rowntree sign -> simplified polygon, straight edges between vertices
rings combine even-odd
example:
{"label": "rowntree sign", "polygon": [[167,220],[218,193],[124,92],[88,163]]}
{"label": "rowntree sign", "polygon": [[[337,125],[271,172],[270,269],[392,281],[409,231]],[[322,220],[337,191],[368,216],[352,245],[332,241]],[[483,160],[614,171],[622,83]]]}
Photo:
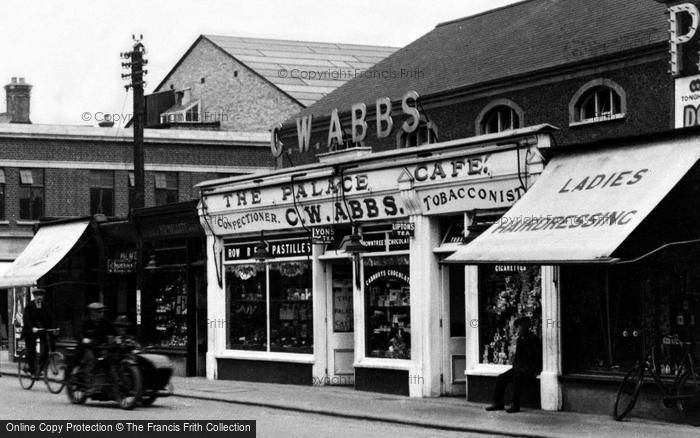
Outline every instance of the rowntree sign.
{"label": "rowntree sign", "polygon": [[[387,97],[376,99],[375,106],[375,125],[377,138],[384,138],[390,135],[394,127],[391,99]],[[402,113],[409,118],[402,123],[400,129],[406,133],[413,133],[419,126],[420,114],[416,106],[419,96],[416,91],[408,91],[403,97],[401,103]],[[369,126],[366,120],[367,116],[367,106],[363,103],[356,103],[351,106],[351,137],[353,143],[360,143],[366,138]],[[313,125],[313,116],[309,114],[296,120],[298,152],[305,152],[311,150],[311,133]],[[328,128],[327,147],[332,150],[335,145],[343,145],[343,132],[337,108],[332,111]],[[284,145],[280,142],[278,136],[282,125],[278,124],[271,129],[271,149],[273,156],[280,157],[285,150]],[[317,150],[321,148],[321,143],[317,142],[312,147]],[[286,148],[287,153],[291,154],[294,149]]]}

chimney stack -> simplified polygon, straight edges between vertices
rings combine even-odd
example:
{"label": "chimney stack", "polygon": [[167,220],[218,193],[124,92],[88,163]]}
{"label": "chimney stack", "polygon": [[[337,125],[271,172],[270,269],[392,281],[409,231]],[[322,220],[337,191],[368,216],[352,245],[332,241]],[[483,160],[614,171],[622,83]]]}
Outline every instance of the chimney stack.
{"label": "chimney stack", "polygon": [[10,123],[31,123],[29,116],[30,114],[30,95],[32,87],[30,84],[25,83],[25,78],[12,77],[10,83],[5,85],[7,109],[7,115],[10,119]]}

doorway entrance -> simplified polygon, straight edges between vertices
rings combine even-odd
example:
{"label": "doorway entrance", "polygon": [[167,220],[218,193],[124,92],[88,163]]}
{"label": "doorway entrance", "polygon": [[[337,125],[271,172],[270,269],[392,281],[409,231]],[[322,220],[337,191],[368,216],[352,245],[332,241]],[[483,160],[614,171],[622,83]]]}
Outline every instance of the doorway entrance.
{"label": "doorway entrance", "polygon": [[350,386],[354,385],[354,323],[353,300],[353,275],[352,262],[348,260],[337,260],[329,263],[326,270],[328,290],[327,295],[327,311],[328,369],[329,384]]}

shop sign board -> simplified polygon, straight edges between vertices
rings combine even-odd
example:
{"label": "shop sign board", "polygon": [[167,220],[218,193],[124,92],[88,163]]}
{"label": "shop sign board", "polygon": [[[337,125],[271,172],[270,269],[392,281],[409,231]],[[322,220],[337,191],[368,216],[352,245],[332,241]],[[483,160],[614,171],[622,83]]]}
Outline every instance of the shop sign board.
{"label": "shop sign board", "polygon": [[[268,251],[271,258],[295,257],[300,256],[311,256],[312,244],[308,239],[291,239],[293,240],[268,241]],[[228,243],[224,245],[224,261],[245,260],[254,259],[254,252],[257,242],[248,242],[246,243]]]}
{"label": "shop sign board", "polygon": [[113,258],[108,258],[107,263],[109,273],[132,273],[136,271],[137,250],[122,250],[116,252]]}
{"label": "shop sign board", "polygon": [[415,223],[409,222],[396,222],[392,224],[392,235],[396,237],[415,237]]}
{"label": "shop sign board", "polygon": [[[422,214],[438,214],[463,211],[478,208],[494,208],[512,205],[523,193],[517,177],[519,163],[523,174],[527,173],[515,150],[467,154],[387,168],[360,170],[342,175],[293,179],[289,182],[264,186],[253,189],[236,190],[234,185],[229,192],[226,186],[217,187],[214,193],[204,193],[203,198],[209,222],[215,233],[221,235],[307,227],[329,226],[371,220],[393,220],[415,213],[415,202],[409,207],[400,191],[410,191],[420,196],[419,209]],[[524,157],[526,153],[521,150],[520,155]]]}
{"label": "shop sign board", "polygon": [[700,125],[700,75],[675,78],[675,128],[681,128]]}
{"label": "shop sign board", "polygon": [[11,289],[12,291],[12,301],[13,305],[12,310],[12,325],[14,329],[14,356],[15,358],[19,357],[19,353],[25,349],[25,341],[22,335],[23,325],[23,316],[28,294],[28,288],[22,287],[16,287]]}
{"label": "shop sign board", "polygon": [[330,244],[335,242],[335,228],[332,226],[321,226],[317,227],[312,227],[312,239],[314,243],[323,244]]}

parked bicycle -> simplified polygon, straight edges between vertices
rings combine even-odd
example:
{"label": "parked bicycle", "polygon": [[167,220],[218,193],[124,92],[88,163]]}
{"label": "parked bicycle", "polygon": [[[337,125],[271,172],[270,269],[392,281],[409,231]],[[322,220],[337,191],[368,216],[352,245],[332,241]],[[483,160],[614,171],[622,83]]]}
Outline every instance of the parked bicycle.
{"label": "parked bicycle", "polygon": [[643,385],[651,377],[662,397],[663,405],[669,408],[675,407],[685,421],[696,425],[700,423],[700,367],[693,355],[692,349],[693,343],[680,341],[677,335],[663,338],[663,345],[681,347],[681,352],[678,361],[672,365],[668,363],[664,365],[657,362],[655,349],[651,348],[647,356],[643,361],[639,361],[625,376],[618,390],[613,412],[614,419],[620,421],[630,413],[635,406]]}
{"label": "parked bicycle", "polygon": [[[61,392],[65,385],[65,359],[63,354],[54,350],[53,343],[49,337],[58,333],[60,329],[39,329],[38,333],[42,336],[47,336],[48,355],[45,363],[35,364],[40,366],[32,367],[28,362],[28,357],[26,348],[36,348],[36,346],[31,346],[27,345],[25,349],[20,352],[18,363],[18,376],[21,387],[26,390],[30,390],[33,386],[36,380],[43,378],[44,382],[51,393],[57,394]],[[39,361],[41,356],[37,351],[36,360]],[[32,373],[33,369],[40,370],[36,375]],[[38,341],[37,345],[42,345]]]}

